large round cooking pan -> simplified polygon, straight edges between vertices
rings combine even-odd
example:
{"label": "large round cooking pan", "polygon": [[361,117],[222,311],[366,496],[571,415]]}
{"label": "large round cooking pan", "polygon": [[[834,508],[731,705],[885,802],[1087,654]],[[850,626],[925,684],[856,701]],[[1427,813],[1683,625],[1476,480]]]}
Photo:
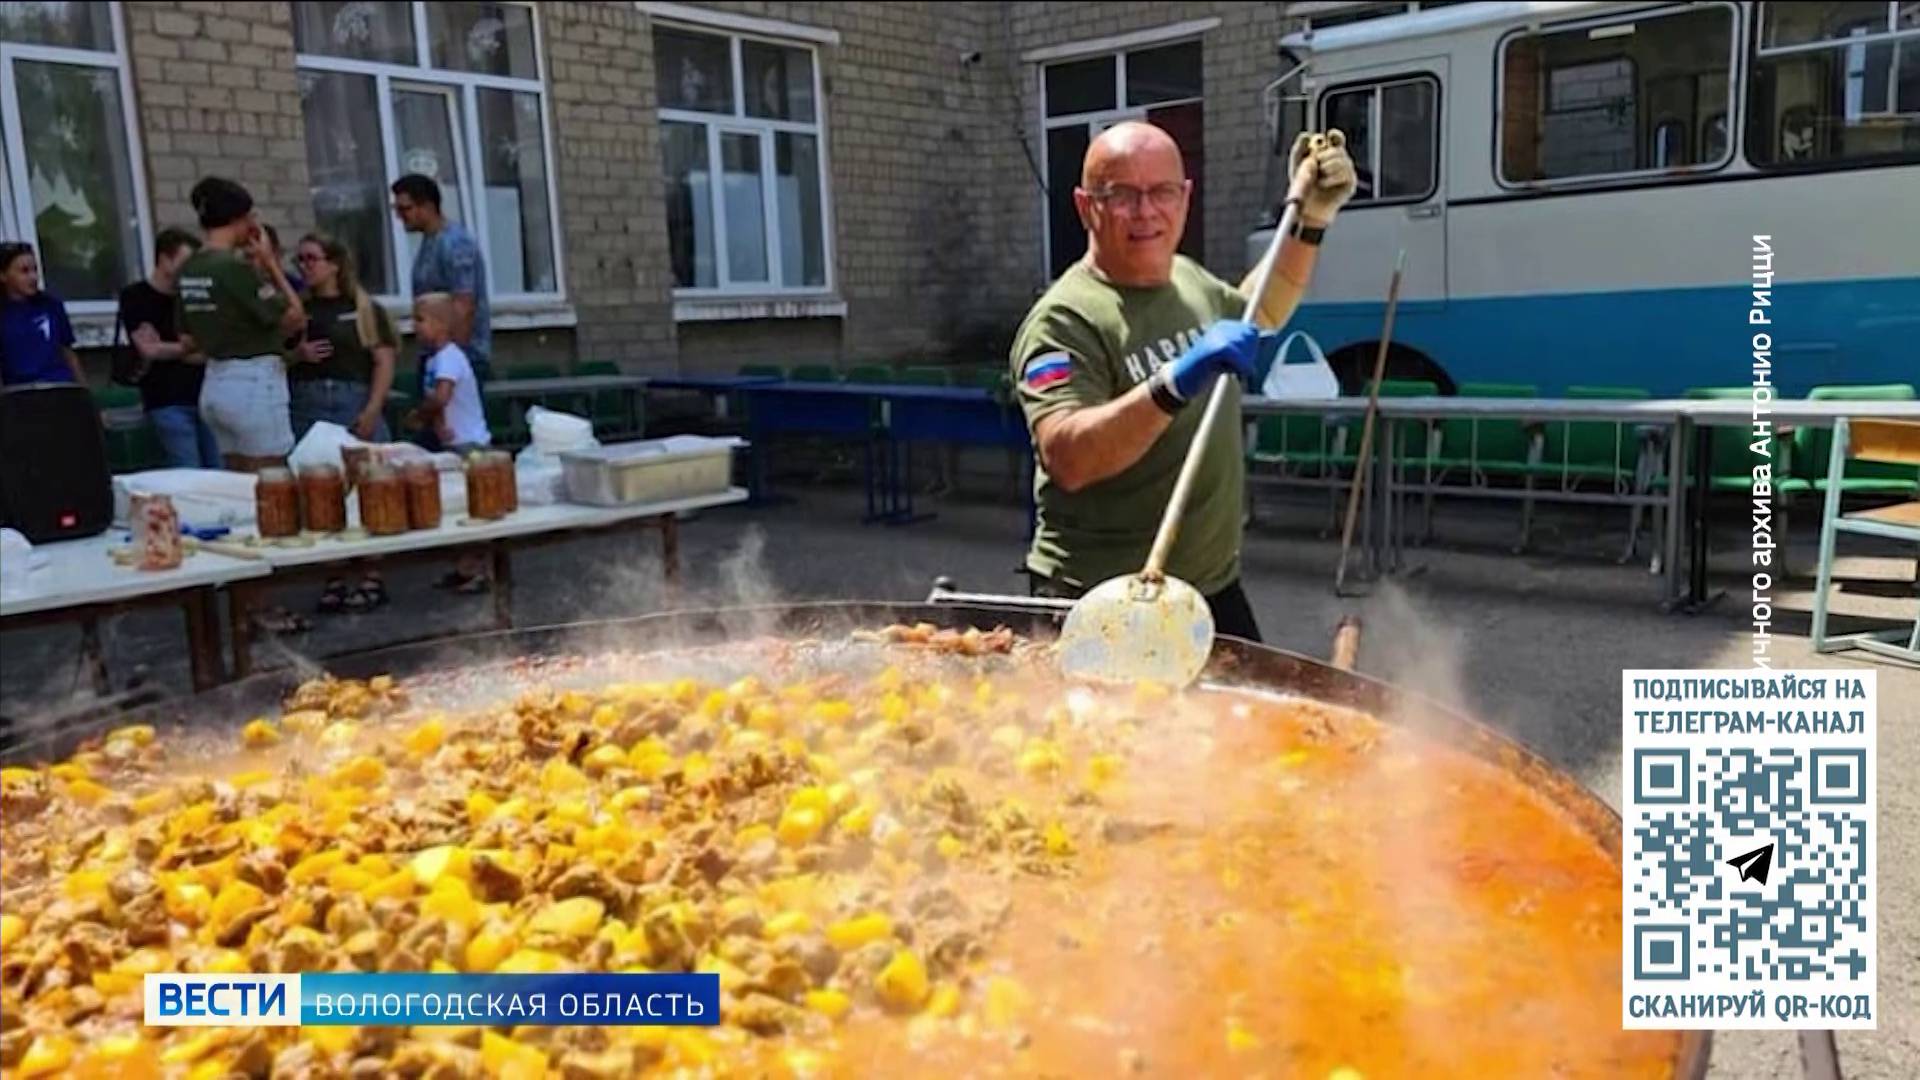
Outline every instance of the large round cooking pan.
{"label": "large round cooking pan", "polygon": [[[547,664],[606,651],[693,650],[771,636],[820,640],[897,623],[929,623],[952,628],[1005,626],[1038,639],[1057,633],[1058,611],[983,603],[925,603],[837,602],[694,611],[478,634],[347,655],[328,661],[327,672],[338,676],[452,680],[479,695],[498,694],[502,683],[540,672]],[[1202,677],[1205,682],[1259,692],[1298,696],[1363,711],[1386,723],[1408,726],[1449,747],[1493,763],[1560,808],[1618,860],[1621,849],[1621,822],[1607,803],[1521,744],[1459,713],[1384,682],[1281,649],[1221,637]],[[259,674],[205,693],[164,701],[32,735],[0,754],[9,763],[51,762],[68,756],[84,741],[122,724],[143,723],[198,732],[228,728],[277,709],[287,694],[317,671],[289,668]],[[1688,1032],[1679,1045],[1673,1076],[1686,1080],[1704,1076],[1710,1050],[1709,1032]]]}

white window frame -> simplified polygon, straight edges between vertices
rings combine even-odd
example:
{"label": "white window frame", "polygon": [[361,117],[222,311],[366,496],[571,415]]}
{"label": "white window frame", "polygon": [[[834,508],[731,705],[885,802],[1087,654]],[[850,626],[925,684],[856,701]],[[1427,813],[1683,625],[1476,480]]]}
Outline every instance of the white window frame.
{"label": "white window frame", "polygon": [[[411,86],[452,92],[458,111],[456,137],[461,153],[461,221],[473,235],[485,256],[488,296],[491,308],[552,306],[566,303],[567,292],[555,163],[553,109],[548,91],[542,24],[537,4],[520,0],[495,0],[529,10],[537,75],[531,79],[452,70],[432,66],[432,46],[425,2],[409,0],[416,53],[415,66],[299,52],[295,56],[296,70],[373,76],[380,119],[383,160],[388,187],[401,176],[392,96],[396,82],[403,93]],[[555,290],[547,292],[500,292],[494,279],[495,261],[478,194],[484,183],[484,157],[478,121],[477,92],[483,89],[535,94],[540,103],[551,251],[554,259]],[[389,210],[387,217],[394,257],[395,291],[378,297],[385,304],[405,304],[411,301],[411,272],[405,263],[408,246],[404,227]]]}
{"label": "white window frame", "polygon": [[[1082,126],[1087,127],[1090,139],[1115,124],[1131,120],[1145,121],[1150,110],[1205,102],[1204,95],[1168,99],[1138,106],[1126,106],[1127,54],[1132,52],[1190,43],[1205,44],[1201,31],[1169,36],[1143,34],[1121,47],[1087,51],[1061,51],[1058,56],[1035,64],[1036,98],[1041,128],[1039,162],[1040,176],[1051,177],[1048,136],[1052,130]],[[1106,58],[1114,59],[1115,89],[1114,108],[1048,117],[1046,101],[1046,72],[1049,67]],[[1051,210],[1049,190],[1041,198],[1041,266],[1043,277],[1052,279],[1051,224],[1047,217]]]}
{"label": "white window frame", "polygon": [[[6,168],[0,176],[0,233],[33,244],[37,254],[40,248],[34,224],[30,176],[27,167],[13,63],[18,59],[115,70],[119,80],[124,137],[129,157],[138,236],[135,266],[145,269],[151,257],[153,241],[152,221],[146,183],[144,151],[140,140],[124,21],[119,0],[107,4],[114,48],[112,52],[0,41],[0,112],[4,125]],[[73,300],[62,296],[70,316],[113,316],[117,309],[117,297],[94,300]]]}
{"label": "white window frame", "polygon": [[[676,300],[753,297],[823,297],[834,295],[836,276],[833,214],[825,98],[820,51],[815,41],[762,34],[718,24],[664,17],[655,12],[651,28],[662,28],[726,39],[731,67],[733,114],[660,107],[657,122],[691,123],[704,127],[708,152],[710,214],[714,229],[715,286],[674,286],[671,293]],[[785,270],[776,186],[775,133],[803,134],[815,138],[818,158],[824,280],[820,285],[775,284]],[[769,281],[731,281],[720,139],[722,134],[759,136],[761,190]],[[815,119],[809,122],[752,117],[746,114],[742,41],[750,41],[807,52],[810,58]]]}
{"label": "white window frame", "polygon": [[[1536,180],[1513,180],[1504,175],[1504,123],[1498,120],[1504,110],[1508,54],[1513,43],[1528,38],[1543,38],[1580,30],[1592,31],[1616,25],[1634,25],[1672,16],[1722,8],[1728,15],[1727,111],[1730,118],[1740,105],[1737,92],[1741,71],[1739,66],[1743,29],[1740,10],[1735,3],[1723,2],[1669,7],[1516,30],[1502,36],[1495,47],[1496,70],[1493,88],[1495,117],[1493,166],[1495,183],[1506,190],[1538,190],[1589,186],[1643,178],[1710,173],[1726,168],[1733,161],[1735,150],[1730,123],[1728,144],[1718,159],[1675,168],[1651,168]],[[1707,118],[1714,114],[1703,101],[1696,106]]]}

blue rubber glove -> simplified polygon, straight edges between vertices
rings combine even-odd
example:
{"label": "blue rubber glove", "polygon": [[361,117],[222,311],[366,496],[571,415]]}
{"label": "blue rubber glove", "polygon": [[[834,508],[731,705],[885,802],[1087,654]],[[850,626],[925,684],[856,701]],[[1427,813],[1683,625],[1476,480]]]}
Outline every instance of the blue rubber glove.
{"label": "blue rubber glove", "polygon": [[1262,362],[1270,363],[1278,348],[1278,333],[1262,332],[1252,323],[1239,320],[1221,320],[1216,322],[1179,357],[1159,371],[1163,386],[1179,401],[1185,402],[1208,390],[1217,375],[1228,374],[1251,381]]}

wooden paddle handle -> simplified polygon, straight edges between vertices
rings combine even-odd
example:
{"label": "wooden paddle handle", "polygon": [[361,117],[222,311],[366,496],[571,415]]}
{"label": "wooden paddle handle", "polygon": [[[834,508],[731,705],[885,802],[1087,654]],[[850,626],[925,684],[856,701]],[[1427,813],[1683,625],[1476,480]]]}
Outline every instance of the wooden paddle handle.
{"label": "wooden paddle handle", "polygon": [[1348,615],[1343,617],[1337,625],[1333,639],[1330,656],[1331,666],[1343,671],[1352,671],[1357,661],[1362,625],[1358,616]]}
{"label": "wooden paddle handle", "polygon": [[1343,586],[1347,562],[1362,493],[1366,487],[1376,423],[1380,385],[1383,378],[1404,270],[1405,250],[1401,249],[1398,254],[1389,287],[1382,330],[1371,379],[1368,385],[1368,406],[1364,417],[1361,440],[1356,457],[1343,526],[1339,562],[1336,571],[1335,589],[1338,593]]}
{"label": "wooden paddle handle", "polygon": [[[1162,576],[1211,433],[1224,406],[1227,385],[1232,376],[1224,374],[1214,380],[1201,421],[1190,445],[1141,576],[1151,579]],[[1256,269],[1244,316],[1245,321],[1254,322],[1272,276],[1284,238],[1291,232],[1297,216],[1297,203],[1289,201],[1265,253]]]}

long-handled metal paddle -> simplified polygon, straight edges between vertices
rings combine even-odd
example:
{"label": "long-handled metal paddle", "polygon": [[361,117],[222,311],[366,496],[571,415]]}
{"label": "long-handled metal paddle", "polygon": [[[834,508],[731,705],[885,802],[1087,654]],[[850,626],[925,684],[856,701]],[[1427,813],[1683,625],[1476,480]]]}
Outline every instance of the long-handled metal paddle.
{"label": "long-handled metal paddle", "polygon": [[[1065,674],[1111,682],[1151,681],[1182,687],[1191,683],[1203,669],[1211,651],[1215,625],[1207,600],[1191,584],[1166,574],[1164,569],[1207,445],[1226,398],[1227,374],[1216,378],[1142,571],[1102,582],[1075,603],[1064,621],[1059,643],[1059,662]],[[1297,206],[1290,201],[1256,272],[1245,313],[1245,320],[1253,322],[1277,261],[1280,246],[1295,224]]]}

